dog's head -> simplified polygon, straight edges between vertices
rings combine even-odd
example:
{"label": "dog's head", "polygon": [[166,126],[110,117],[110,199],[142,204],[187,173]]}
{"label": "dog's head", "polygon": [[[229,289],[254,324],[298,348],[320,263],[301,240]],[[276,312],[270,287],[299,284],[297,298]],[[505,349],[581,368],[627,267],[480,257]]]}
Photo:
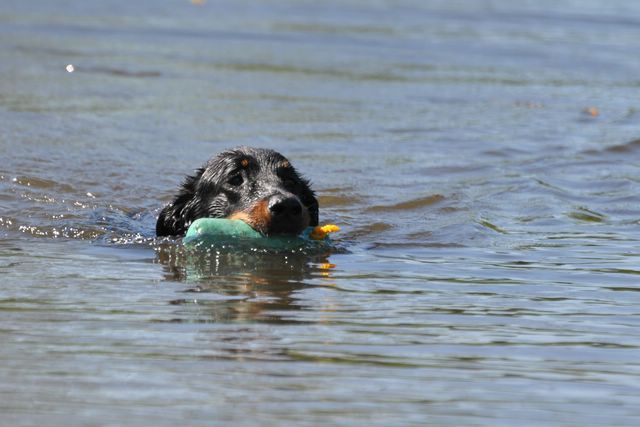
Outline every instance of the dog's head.
{"label": "dog's head", "polygon": [[187,177],[173,201],[161,211],[156,226],[157,236],[184,235],[190,224],[197,219],[207,217],[237,219],[243,220],[256,230],[265,235],[287,234],[295,236],[308,226],[318,225],[318,203],[308,181],[300,176],[285,157],[273,150],[247,147],[241,147],[221,153],[212,158],[192,176]]}

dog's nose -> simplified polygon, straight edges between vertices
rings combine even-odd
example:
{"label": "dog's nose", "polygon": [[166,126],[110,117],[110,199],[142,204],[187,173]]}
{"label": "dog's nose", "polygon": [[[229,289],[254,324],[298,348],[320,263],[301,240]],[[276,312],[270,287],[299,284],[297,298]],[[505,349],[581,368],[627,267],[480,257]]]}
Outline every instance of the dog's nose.
{"label": "dog's nose", "polygon": [[268,205],[269,210],[273,217],[299,217],[302,213],[302,206],[299,200],[295,197],[289,197],[282,195],[277,195],[270,198]]}

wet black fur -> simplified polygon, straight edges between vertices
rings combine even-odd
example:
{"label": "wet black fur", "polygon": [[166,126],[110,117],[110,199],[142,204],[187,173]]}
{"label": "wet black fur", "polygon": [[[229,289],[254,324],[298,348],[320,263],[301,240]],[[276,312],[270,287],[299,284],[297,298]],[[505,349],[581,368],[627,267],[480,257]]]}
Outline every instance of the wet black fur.
{"label": "wet black fur", "polygon": [[[224,218],[236,213],[248,210],[257,203],[274,195],[295,196],[308,211],[310,226],[318,225],[318,203],[308,181],[299,175],[284,156],[273,150],[247,147],[239,147],[221,153],[213,157],[193,175],[186,178],[171,202],[160,211],[156,226],[156,236],[180,236],[185,234],[190,224],[197,219],[205,217]],[[246,167],[241,164],[244,159],[248,162]]]}

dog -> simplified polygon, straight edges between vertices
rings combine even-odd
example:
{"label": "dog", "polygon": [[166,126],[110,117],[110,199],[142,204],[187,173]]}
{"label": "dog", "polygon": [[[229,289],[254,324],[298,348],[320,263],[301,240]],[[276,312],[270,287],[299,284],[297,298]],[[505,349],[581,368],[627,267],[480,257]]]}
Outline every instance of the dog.
{"label": "dog", "polygon": [[302,232],[306,227],[318,225],[319,205],[309,181],[300,175],[286,158],[275,150],[247,147],[238,147],[223,152],[213,157],[193,175],[187,177],[171,202],[161,210],[156,225],[156,236],[183,236],[192,222],[203,217],[237,219],[243,221],[265,236],[280,235],[296,235]]}

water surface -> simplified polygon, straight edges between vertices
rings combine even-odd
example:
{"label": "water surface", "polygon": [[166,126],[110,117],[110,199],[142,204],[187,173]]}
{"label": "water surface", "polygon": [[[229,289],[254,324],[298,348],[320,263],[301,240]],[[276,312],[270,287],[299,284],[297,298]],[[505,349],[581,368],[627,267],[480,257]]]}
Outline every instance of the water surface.
{"label": "water surface", "polygon": [[[636,425],[640,412],[640,268],[640,126],[639,77],[640,4],[561,1],[518,2],[382,1],[233,1],[37,2],[3,2],[0,20],[0,424],[15,425],[470,425]],[[321,221],[343,226],[337,241],[349,250],[323,254],[185,253],[178,244],[153,239],[155,218],[183,177],[218,151],[244,143],[281,150],[314,184],[321,202]]]}

